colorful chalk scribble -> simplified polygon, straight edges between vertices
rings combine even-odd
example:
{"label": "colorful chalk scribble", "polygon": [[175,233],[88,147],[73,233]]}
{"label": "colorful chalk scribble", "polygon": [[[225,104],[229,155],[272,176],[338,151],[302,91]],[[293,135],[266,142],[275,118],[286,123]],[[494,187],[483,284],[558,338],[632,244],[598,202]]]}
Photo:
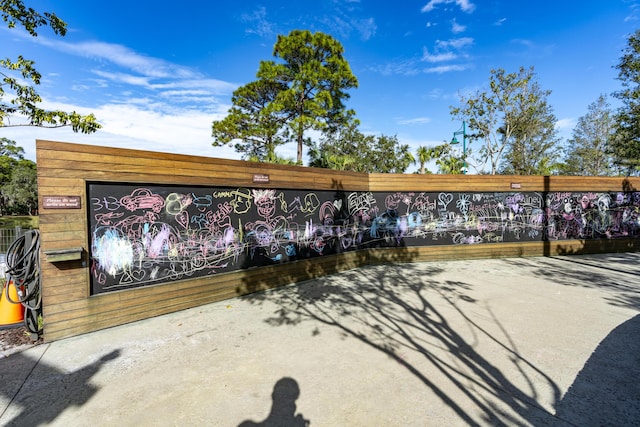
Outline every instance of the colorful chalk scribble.
{"label": "colorful chalk scribble", "polygon": [[434,245],[484,244],[503,242],[573,239],[608,239],[620,237],[640,237],[640,192],[583,193],[579,192],[506,192],[500,193],[410,192],[383,193],[363,192],[283,190],[267,189],[142,186],[89,183],[92,293],[98,293],[271,264],[365,248]]}

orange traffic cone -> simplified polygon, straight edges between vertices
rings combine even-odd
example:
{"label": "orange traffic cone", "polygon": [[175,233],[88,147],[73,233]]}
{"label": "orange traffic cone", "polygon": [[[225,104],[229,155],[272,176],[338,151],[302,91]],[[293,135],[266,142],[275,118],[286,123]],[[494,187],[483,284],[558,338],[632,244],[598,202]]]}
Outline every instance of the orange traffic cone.
{"label": "orange traffic cone", "polygon": [[0,296],[0,328],[12,326],[16,326],[20,323],[24,321],[24,306],[20,303],[12,303],[11,301],[18,301],[19,299],[16,287],[12,281],[7,283],[9,295],[11,300],[10,301],[6,294],[7,290],[4,287],[0,288],[2,292]]}

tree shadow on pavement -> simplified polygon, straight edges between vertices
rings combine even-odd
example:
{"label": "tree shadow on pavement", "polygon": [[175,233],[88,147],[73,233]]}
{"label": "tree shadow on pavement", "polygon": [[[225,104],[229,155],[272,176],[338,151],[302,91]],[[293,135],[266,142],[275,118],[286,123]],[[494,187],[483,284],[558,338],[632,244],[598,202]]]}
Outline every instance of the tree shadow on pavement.
{"label": "tree shadow on pavement", "polygon": [[310,425],[310,421],[305,419],[301,413],[296,414],[296,406],[295,402],[301,393],[297,382],[293,378],[285,377],[277,381],[272,392],[272,406],[269,414],[265,420],[261,422],[245,421],[239,424],[239,427],[273,427],[277,426],[298,427],[305,427]]}
{"label": "tree shadow on pavement", "polygon": [[579,426],[602,426],[609,425],[614,426],[637,425],[640,419],[640,352],[640,315],[636,315],[613,330],[598,346],[588,360],[563,398],[557,406],[557,415]]}
{"label": "tree shadow on pavement", "polygon": [[636,310],[640,309],[640,290],[637,285],[640,280],[640,253],[628,253],[620,254],[613,253],[609,254],[587,255],[574,255],[558,257],[543,257],[508,259],[502,261],[520,268],[525,268],[536,276],[548,279],[554,283],[565,286],[589,288],[601,290],[608,292],[605,300],[613,306],[631,308]]}
{"label": "tree shadow on pavement", "polygon": [[[463,282],[439,281],[436,276],[445,271],[433,263],[370,266],[329,276],[274,292],[263,292],[242,297],[254,304],[265,302],[276,303],[277,311],[265,321],[274,326],[293,325],[310,320],[337,329],[345,337],[356,338],[372,348],[385,354],[413,375],[453,411],[465,425],[566,425],[549,411],[561,398],[561,391],[551,378],[522,356],[506,330],[492,313],[483,314],[484,323],[478,322],[466,314],[466,310],[478,306],[471,294],[471,285]],[[492,333],[487,326],[486,317],[490,319]],[[320,334],[317,327],[313,334]]]}
{"label": "tree shadow on pavement", "polygon": [[[91,383],[91,379],[100,369],[102,365],[120,356],[120,350],[116,349],[105,355],[95,362],[73,372],[64,372],[55,367],[27,357],[24,352],[14,354],[8,358],[0,360],[0,391],[8,401],[7,405],[0,411],[0,424],[7,426],[27,426],[46,425],[52,422],[66,409],[75,406],[81,406],[89,400],[99,389]],[[11,415],[16,412],[14,407],[22,408],[16,416]]]}

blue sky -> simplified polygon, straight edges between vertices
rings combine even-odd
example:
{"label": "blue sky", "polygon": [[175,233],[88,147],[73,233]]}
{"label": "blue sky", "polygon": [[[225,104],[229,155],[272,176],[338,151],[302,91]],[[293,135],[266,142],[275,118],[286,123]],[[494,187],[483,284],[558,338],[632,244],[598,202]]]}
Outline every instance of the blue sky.
{"label": "blue sky", "polygon": [[[41,12],[53,11],[68,24],[68,34],[61,38],[44,29],[36,39],[28,36],[24,31],[0,26],[0,56],[14,58],[20,54],[34,61],[43,78],[38,90],[44,100],[43,107],[94,113],[104,128],[93,135],[75,134],[68,129],[0,128],[0,137],[8,137],[24,147],[28,158],[35,159],[35,139],[43,139],[227,158],[240,158],[232,149],[211,147],[211,121],[225,117],[234,88],[254,80],[260,61],[272,59],[272,50],[278,34],[287,34],[295,28],[328,33],[344,45],[345,56],[359,81],[359,88],[351,90],[347,106],[356,110],[363,133],[395,135],[414,150],[419,146],[433,146],[449,140],[462,124],[451,117],[449,107],[459,105],[459,95],[472,93],[487,87],[491,69],[501,68],[510,73],[533,65],[541,88],[552,92],[548,99],[558,120],[557,127],[564,140],[568,139],[575,124],[600,94],[609,94],[621,88],[615,69],[629,36],[640,24],[640,0],[571,1],[463,0],[381,1],[355,0],[195,2],[110,0],[99,7],[89,7],[86,1],[25,0],[27,5]],[[295,158],[296,145],[292,143],[278,150],[279,155]]]}

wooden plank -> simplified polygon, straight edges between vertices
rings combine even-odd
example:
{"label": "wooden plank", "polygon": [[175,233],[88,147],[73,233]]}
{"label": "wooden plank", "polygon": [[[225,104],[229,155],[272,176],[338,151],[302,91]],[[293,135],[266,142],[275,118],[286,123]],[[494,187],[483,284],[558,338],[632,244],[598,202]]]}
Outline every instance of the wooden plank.
{"label": "wooden plank", "polygon": [[141,158],[152,158],[160,160],[177,160],[184,159],[189,161],[189,159],[205,161],[212,164],[231,165],[235,164],[240,165],[244,163],[243,161],[210,157],[195,156],[160,152],[154,152],[124,148],[104,147],[98,146],[64,142],[44,140],[36,140],[36,154],[41,154],[43,158],[51,156],[50,152],[79,153],[92,153],[99,156],[104,155],[115,155],[124,157]]}
{"label": "wooden plank", "polygon": [[47,284],[54,288],[68,284],[82,283],[88,290],[87,276],[88,272],[88,268],[73,268],[67,269],[61,268],[57,265],[46,262],[41,262],[41,271],[47,274]]}
{"label": "wooden plank", "polygon": [[[126,317],[113,316],[101,318],[100,320],[88,318],[80,321],[66,322],[45,323],[44,333],[47,340],[54,340],[70,336],[124,324],[151,317],[148,311],[144,310],[145,307],[140,307],[142,309],[139,313],[130,314]],[[154,315],[160,315],[178,311],[210,303],[224,300],[234,296],[227,294],[215,294],[198,301],[189,300],[178,304],[174,304],[167,306],[156,307]]]}
{"label": "wooden plank", "polygon": [[46,295],[43,294],[43,300],[47,302],[45,303],[47,306],[52,305],[56,305],[61,302],[75,300],[84,300],[89,297],[88,292],[80,287],[73,285],[63,286],[56,287],[48,286],[48,290],[46,291]]}
{"label": "wooden plank", "polygon": [[[65,231],[59,231],[53,232],[43,233],[41,237],[41,242],[45,244],[51,242],[77,242],[74,244],[67,244],[66,247],[73,247],[86,246],[87,237],[86,230],[69,230]],[[47,247],[47,249],[55,249]],[[62,248],[55,248],[60,249]]]}
{"label": "wooden plank", "polygon": [[[160,301],[177,292],[186,292],[192,288],[206,288],[211,289],[212,277],[190,279],[181,281],[169,282],[156,285],[100,294],[92,296],[88,299],[90,306],[100,307],[99,310],[107,310],[108,312],[109,307],[117,311],[124,305],[135,304],[141,301]],[[82,302],[61,300],[59,303],[48,306],[48,314],[52,314],[80,310],[84,310],[84,305]],[[235,284],[234,280],[230,280],[231,285]],[[88,290],[88,283],[86,287]]]}
{"label": "wooden plank", "polygon": [[[48,158],[42,161],[41,172],[44,176],[50,169],[83,170],[89,171],[104,168],[99,165],[108,165],[109,169],[115,172],[135,172],[144,173],[149,175],[166,174],[161,171],[169,171],[173,175],[198,176],[204,174],[210,175],[213,171],[218,175],[237,176],[251,183],[254,173],[269,174],[271,179],[280,179],[284,177],[293,175],[308,180],[326,178],[326,170],[293,166],[283,166],[258,163],[244,162],[240,165],[224,165],[171,160],[163,160],[144,158],[124,158],[116,156],[103,156],[97,157],[91,153],[86,155],[60,156],[53,158]],[[336,171],[330,175],[333,179],[343,180],[348,178],[351,182],[359,177],[366,182],[367,175]]]}
{"label": "wooden plank", "polygon": [[126,318],[140,312],[146,312],[148,318],[168,311],[165,309],[176,305],[187,306],[197,306],[202,304],[201,300],[210,299],[219,299],[222,294],[226,299],[236,295],[235,290],[227,288],[212,290],[201,287],[190,292],[178,293],[168,293],[157,299],[140,300],[120,303],[112,299],[109,304],[93,299],[85,299],[85,306],[78,306],[72,310],[60,311],[54,314],[47,312],[47,323],[51,325],[58,323],[64,323],[69,326],[85,323],[99,322],[105,319],[118,318]]}
{"label": "wooden plank", "polygon": [[[608,177],[577,177],[555,176],[551,177],[529,176],[510,176],[498,175],[494,176],[478,175],[430,175],[426,176],[416,175],[398,175],[370,174],[370,191],[392,191],[401,189],[397,191],[524,191],[635,191],[640,187],[640,179],[636,178]],[[512,189],[510,184],[519,184],[520,189]]]}
{"label": "wooden plank", "polygon": [[272,188],[314,190],[336,190],[343,185],[353,190],[365,190],[368,186],[366,182],[351,185],[337,183],[326,177],[314,177],[307,180],[301,178],[292,180],[290,175],[284,175],[280,177],[273,177],[269,184],[256,185],[251,182],[251,178],[247,179],[246,175],[231,176],[227,175],[223,176],[203,173],[191,176],[183,176],[172,174],[143,174],[139,172],[124,172],[96,170],[73,170],[52,169],[42,172],[40,179],[43,180],[49,177],[58,176],[62,173],[74,178],[82,178],[88,181],[107,182],[121,182],[147,184],[152,183],[156,185],[175,185],[225,187],[260,188]]}
{"label": "wooden plank", "polygon": [[[247,179],[251,180],[254,173],[264,173],[275,177],[296,175],[309,176],[323,179],[327,176],[326,169],[321,169],[306,167],[269,164],[265,163],[247,162],[228,164],[221,162],[207,162],[201,157],[195,158],[163,160],[151,157],[125,157],[112,154],[104,154],[97,156],[93,153],[75,153],[54,152],[43,160],[40,167],[44,169],[51,168],[58,168],[62,165],[74,168],[87,169],[82,165],[103,164],[111,166],[116,165],[124,170],[133,170],[138,171],[142,168],[145,173],[155,173],[154,170],[169,170],[178,175],[182,174],[181,171],[186,171],[188,176],[203,170],[222,175],[233,173],[244,173]],[[332,171],[331,176],[335,179],[367,182],[367,175],[353,172]]]}
{"label": "wooden plank", "polygon": [[[36,140],[36,146],[42,158],[43,163],[51,159],[66,159],[95,160],[99,158],[105,159],[107,164],[127,162],[138,165],[143,158],[173,168],[182,163],[186,165],[196,165],[198,169],[202,166],[209,168],[215,167],[222,170],[229,169],[238,169],[268,171],[281,171],[289,175],[293,172],[313,171],[313,168],[298,166],[251,162],[210,157],[155,152],[118,148],[103,147],[42,140]],[[367,180],[366,174],[344,171],[334,171],[333,176],[341,176],[347,179],[359,177],[363,180]],[[323,169],[315,169],[316,173],[324,175]],[[116,163],[109,155],[120,158]],[[165,162],[176,162],[173,165]]]}
{"label": "wooden plank", "polygon": [[66,249],[72,247],[87,247],[87,240],[83,239],[68,240],[52,241],[47,241],[43,239],[41,242],[41,250],[47,250]]}
{"label": "wooden plank", "polygon": [[45,235],[48,233],[58,233],[67,231],[76,232],[81,232],[86,233],[86,221],[82,220],[78,221],[58,222],[40,222],[39,227],[41,234]]}
{"label": "wooden plank", "polygon": [[190,302],[191,306],[196,306],[201,305],[200,301],[208,297],[223,294],[228,297],[236,295],[234,290],[227,288],[212,290],[202,287],[197,287],[184,292],[164,293],[161,298],[152,299],[152,298],[120,302],[113,300],[108,303],[103,302],[99,303],[92,299],[87,300],[87,307],[79,307],[73,310],[59,311],[54,314],[47,312],[47,318],[49,323],[64,322],[71,324],[78,324],[84,322],[94,322],[116,317],[125,318],[136,313],[143,312],[147,312],[148,317],[152,317],[165,310],[166,307],[172,306],[178,304],[187,304]]}
{"label": "wooden plank", "polygon": [[59,284],[56,286],[50,285],[43,289],[43,298],[47,301],[47,305],[57,305],[63,302],[81,299],[85,299],[89,297],[88,289],[84,286],[82,282],[68,282]]}
{"label": "wooden plank", "polygon": [[83,209],[82,212],[75,210],[66,210],[62,211],[54,210],[49,211],[41,212],[39,216],[39,225],[42,226],[57,225],[74,224],[79,222],[82,223],[86,221],[86,215]]}

